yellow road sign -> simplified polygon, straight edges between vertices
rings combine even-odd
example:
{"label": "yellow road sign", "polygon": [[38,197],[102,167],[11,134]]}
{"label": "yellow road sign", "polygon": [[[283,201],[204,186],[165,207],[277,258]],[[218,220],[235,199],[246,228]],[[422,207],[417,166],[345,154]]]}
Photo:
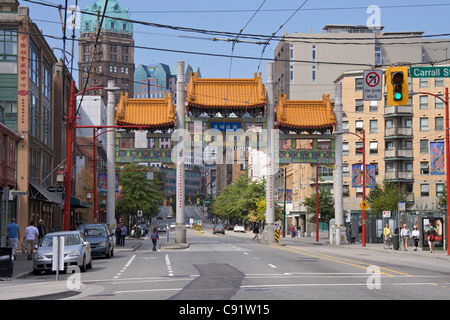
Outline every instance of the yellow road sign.
{"label": "yellow road sign", "polygon": [[369,208],[369,204],[364,200],[360,205],[361,209],[365,211],[366,210]]}

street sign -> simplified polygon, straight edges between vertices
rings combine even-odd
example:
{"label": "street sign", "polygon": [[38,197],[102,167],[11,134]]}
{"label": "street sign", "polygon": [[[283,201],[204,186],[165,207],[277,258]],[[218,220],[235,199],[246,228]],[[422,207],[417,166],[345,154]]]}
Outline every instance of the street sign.
{"label": "street sign", "polygon": [[369,208],[369,204],[365,201],[363,201],[360,205],[361,209],[365,211],[366,210]]}
{"label": "street sign", "polygon": [[435,66],[431,67],[410,67],[410,77],[413,78],[435,78],[450,77],[450,67],[444,67]]}
{"label": "street sign", "polygon": [[390,218],[391,216],[391,211],[382,211],[382,214],[383,218]]}
{"label": "street sign", "polygon": [[12,190],[11,193],[14,196],[28,196],[29,194],[28,190],[23,191],[19,190]]}
{"label": "street sign", "polygon": [[378,100],[382,100],[382,80],[381,82],[383,72],[380,70],[365,70],[363,80],[363,100],[368,101]]}

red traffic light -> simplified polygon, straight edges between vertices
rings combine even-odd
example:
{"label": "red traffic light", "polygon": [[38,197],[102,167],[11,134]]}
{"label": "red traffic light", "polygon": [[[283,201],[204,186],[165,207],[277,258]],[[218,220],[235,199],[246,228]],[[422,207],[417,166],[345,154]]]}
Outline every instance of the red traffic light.
{"label": "red traffic light", "polygon": [[396,72],[392,74],[392,82],[395,83],[402,83],[404,79],[403,72]]}

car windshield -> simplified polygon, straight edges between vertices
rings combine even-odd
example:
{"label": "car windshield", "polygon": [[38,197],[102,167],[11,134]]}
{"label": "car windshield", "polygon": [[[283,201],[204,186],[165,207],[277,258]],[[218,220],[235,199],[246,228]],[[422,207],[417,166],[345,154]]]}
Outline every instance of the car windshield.
{"label": "car windshield", "polygon": [[[76,234],[62,234],[64,235],[59,235],[59,236],[64,238],[64,246],[69,246],[76,245],[80,244],[80,237]],[[43,239],[40,245],[40,247],[53,247],[53,241],[54,237],[58,237],[55,235],[48,235],[43,238]]]}
{"label": "car windshield", "polygon": [[107,236],[107,233],[105,229],[100,227],[88,227],[84,229],[84,233],[86,237],[103,237]]}

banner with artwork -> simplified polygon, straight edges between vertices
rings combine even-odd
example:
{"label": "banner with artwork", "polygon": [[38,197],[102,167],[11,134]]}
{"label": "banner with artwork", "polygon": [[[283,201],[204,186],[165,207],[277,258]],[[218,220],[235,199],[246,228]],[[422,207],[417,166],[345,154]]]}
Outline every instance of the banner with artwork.
{"label": "banner with artwork", "polygon": [[[363,186],[362,165],[363,164],[353,164],[352,167],[352,187],[356,188],[357,187],[361,187]],[[374,188],[376,183],[375,172],[376,174],[376,165],[372,164],[366,164],[366,179],[365,184],[366,188]]]}
{"label": "banner with artwork", "polygon": [[[107,174],[99,174],[98,177],[98,184],[99,192],[107,193]],[[118,193],[119,193],[119,185],[118,180],[118,176],[116,173],[115,178],[115,192]]]}
{"label": "banner with artwork", "polygon": [[444,175],[445,173],[445,169],[444,142],[430,142],[430,174],[433,175]]}

